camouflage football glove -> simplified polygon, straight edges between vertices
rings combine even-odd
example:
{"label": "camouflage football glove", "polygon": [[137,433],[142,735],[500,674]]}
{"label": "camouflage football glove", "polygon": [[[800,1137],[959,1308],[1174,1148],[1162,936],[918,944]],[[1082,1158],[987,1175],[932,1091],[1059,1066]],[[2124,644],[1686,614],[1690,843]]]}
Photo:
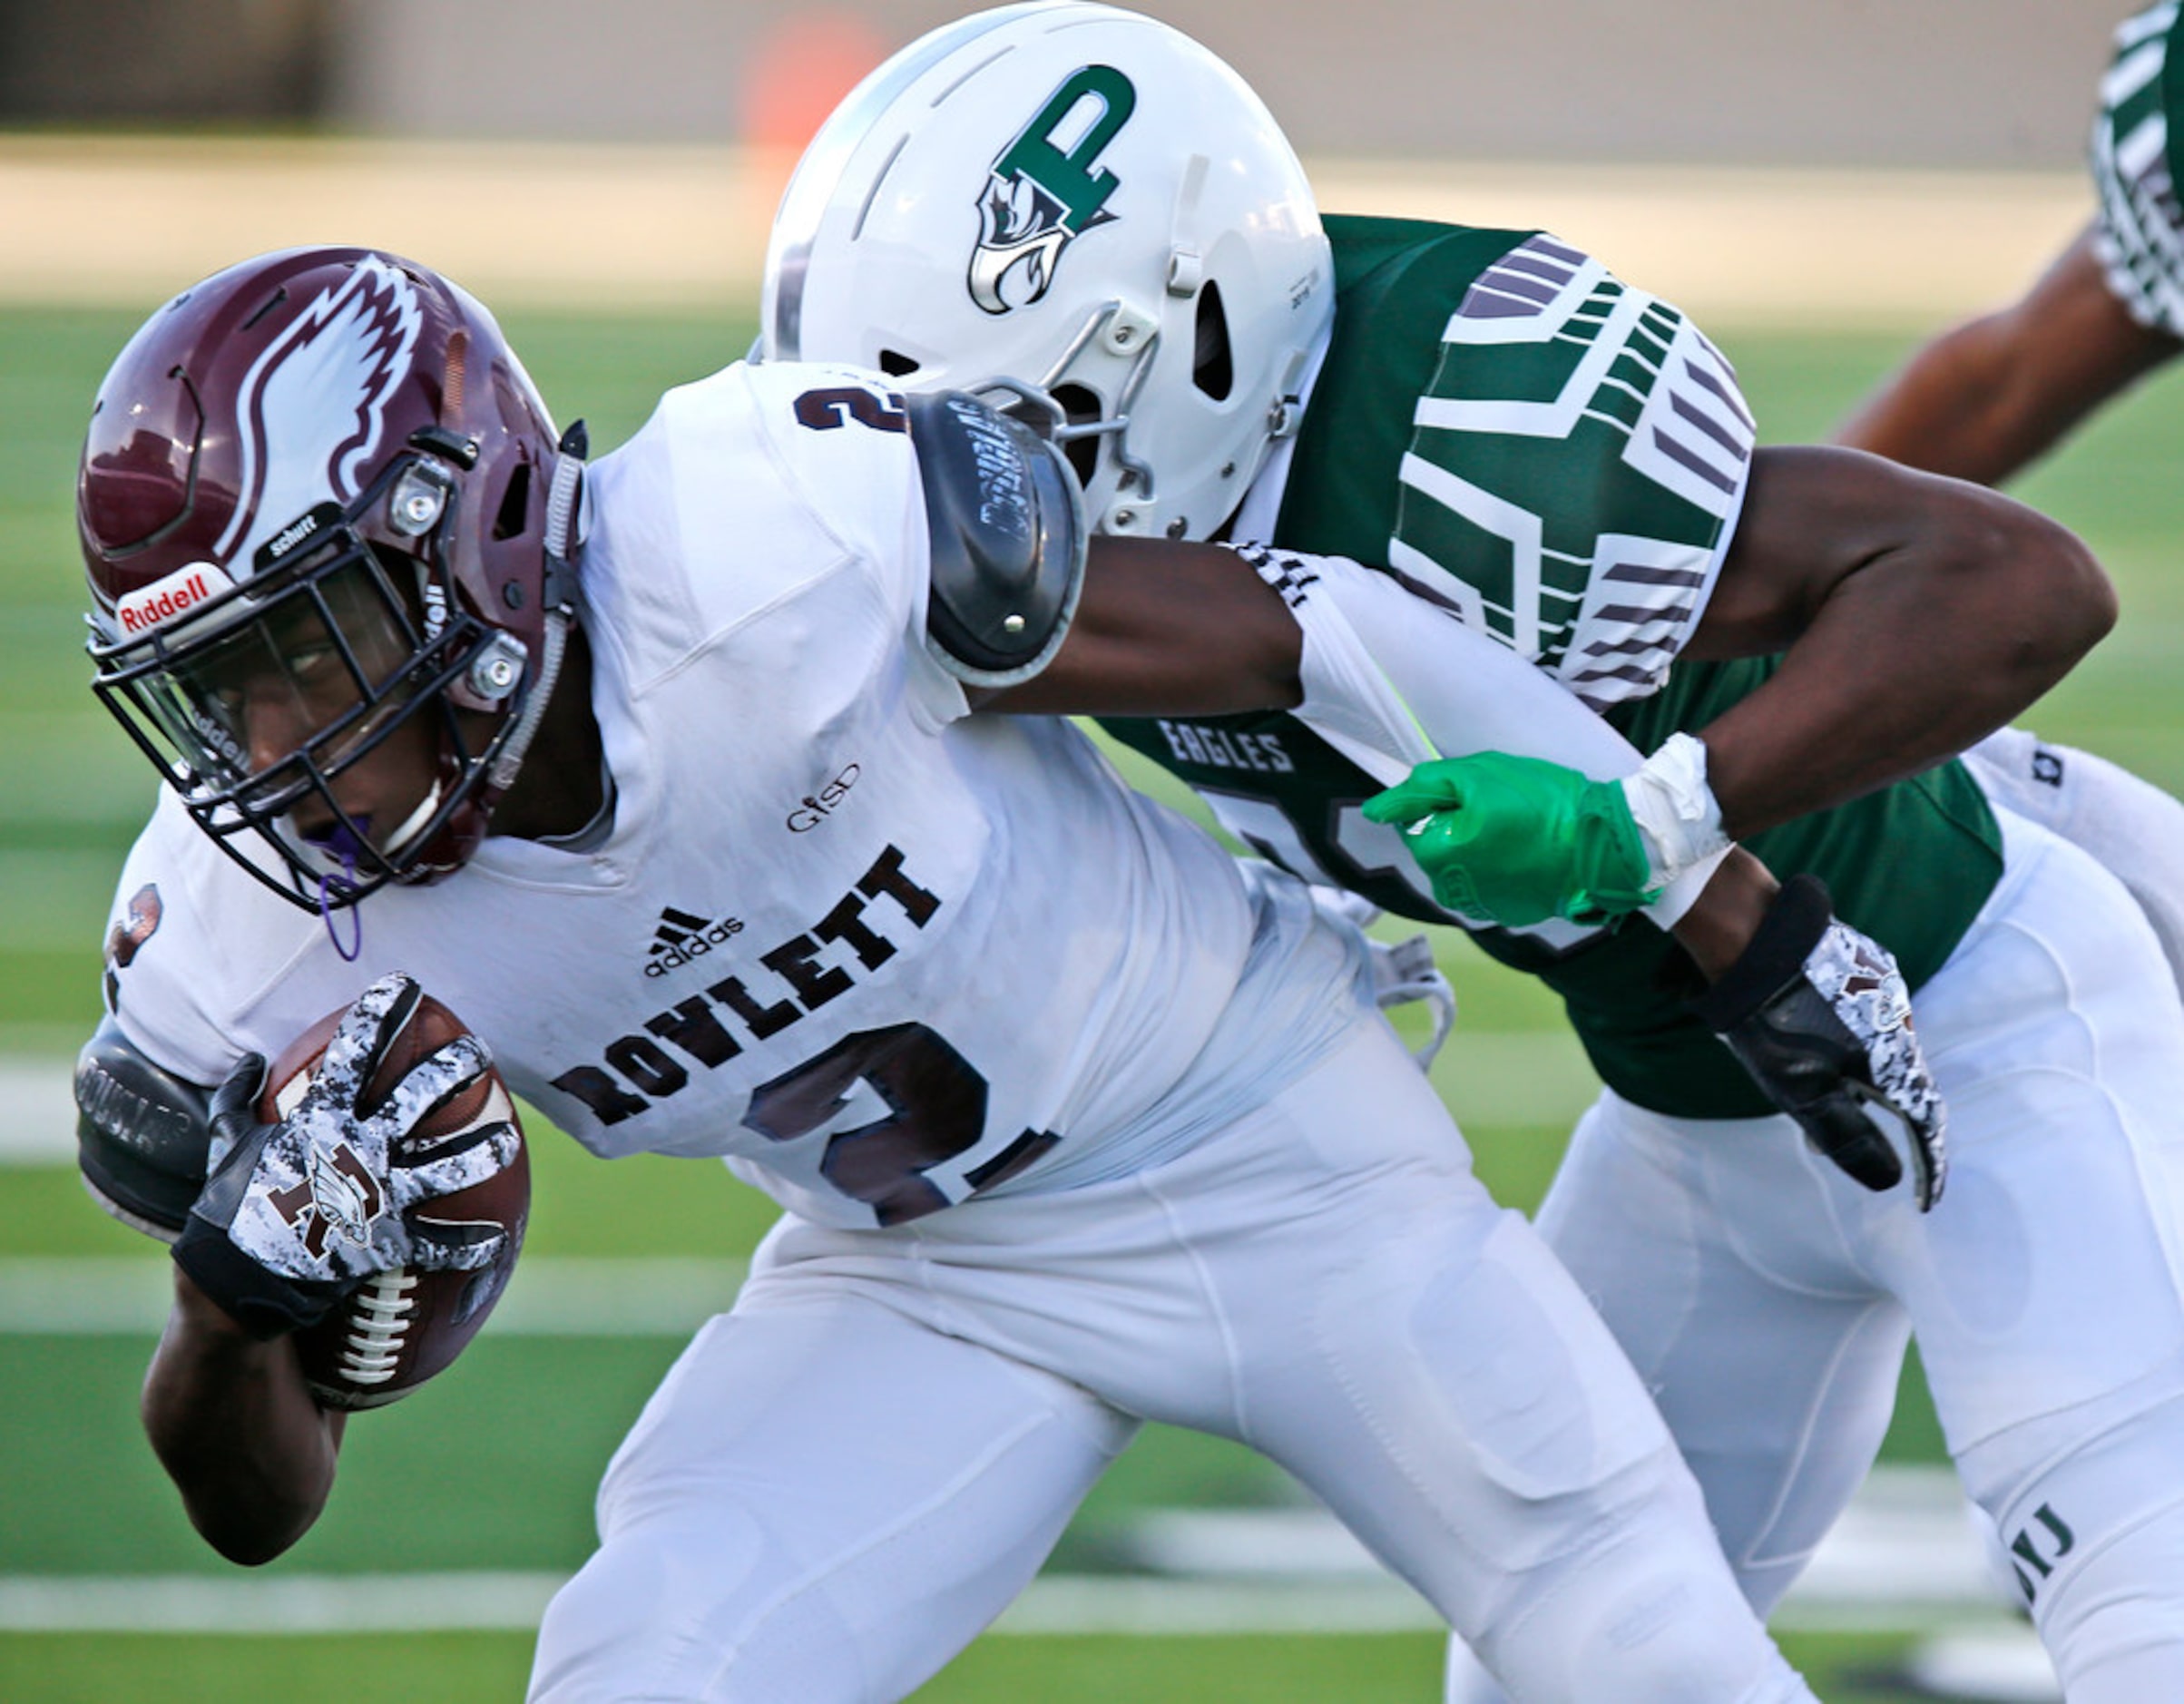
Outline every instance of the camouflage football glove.
{"label": "camouflage football glove", "polygon": [[1920,1210],[1930,1210],[1942,1193],[1945,1176],[1944,1108],[1915,1033],[1906,984],[1893,956],[1877,943],[1833,916],[1828,891],[1817,878],[1801,874],[1784,885],[1745,952],[1695,1004],[1696,1014],[1723,1038],[1770,1101],[1798,1123],[1811,1147],[1866,1189],[1884,1191],[1901,1180],[1905,1165],[1876,1113],[1891,1114],[1905,1134]]}
{"label": "camouflage football glove", "polygon": [[1374,823],[1404,825],[1406,848],[1428,877],[1437,903],[1466,917],[1514,927],[1553,918],[1592,923],[1631,912],[1658,897],[1660,886],[1621,783],[1592,781],[1577,770],[1542,759],[1490,752],[1424,763],[1402,782],[1364,801],[1364,815]]}
{"label": "camouflage football glove", "polygon": [[246,1055],[216,1091],[211,1107],[212,1170],[173,1249],[174,1258],[201,1289],[254,1336],[268,1338],[315,1324],[369,1277],[398,1268],[475,1269],[492,1262],[504,1233],[484,1228],[429,1224],[411,1218],[415,1208],[492,1177],[514,1160],[520,1140],[505,1120],[486,1121],[426,1151],[414,1151],[406,1140],[417,1123],[490,1068],[483,1044],[467,1035],[450,1042],[414,1065],[379,1103],[365,1111],[366,1092],[391,1045],[415,1013],[421,994],[414,980],[395,974],[374,984],[343,1016],[308,1088],[290,1113],[275,1123],[259,1122],[257,1108],[268,1068],[260,1055]]}

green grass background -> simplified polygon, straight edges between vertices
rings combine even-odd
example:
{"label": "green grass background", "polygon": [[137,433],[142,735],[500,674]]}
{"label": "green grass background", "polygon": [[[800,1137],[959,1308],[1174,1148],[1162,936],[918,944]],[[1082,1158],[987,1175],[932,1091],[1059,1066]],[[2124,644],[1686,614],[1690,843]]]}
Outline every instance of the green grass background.
{"label": "green grass background", "polygon": [[[65,1055],[96,1019],[97,942],[122,856],[152,798],[150,771],[88,693],[70,491],[82,423],[103,367],[133,326],[112,313],[0,310],[0,1053]],[[588,1549],[591,1488],[608,1452],[678,1346],[666,1338],[495,1339],[489,1331],[457,1369],[406,1403],[353,1425],[334,1506],[277,1571],[574,1567]],[[189,1532],[135,1425],[135,1392],[152,1343],[144,1337],[0,1337],[0,1574],[213,1572],[221,1567]],[[2121,630],[2030,720],[2046,735],[2091,746],[2173,789],[2184,787],[2184,700],[2173,666],[2184,588],[2170,563],[2184,538],[2184,492],[2174,453],[2184,441],[2184,383],[2155,383],[2112,410],[2019,490],[2091,539],[2126,593]],[[529,1644],[517,1635],[284,1640],[0,1635],[0,1700],[271,1699],[291,1695],[306,1675],[340,1675],[346,1700],[517,1697]],[[1329,1638],[1011,1638],[983,1640],[919,1696],[955,1704],[1011,1699],[1369,1700],[1437,1697],[1438,1640],[1394,1635]],[[714,1166],[641,1159],[605,1165],[549,1133],[535,1142],[537,1196],[531,1254],[737,1254],[748,1249],[771,1210]],[[723,364],[748,346],[749,327],[725,318],[598,318],[510,315],[508,329],[562,416],[587,416],[601,451],[629,435],[662,387]],[[1559,1154],[1561,1126],[1512,1126],[1464,1116],[1466,1084],[1493,1066],[1468,1038],[1557,1028],[1553,1002],[1448,936],[1438,945],[1464,1005],[1459,1034],[1436,1074],[1499,1194],[1520,1206],[1535,1202]],[[1774,442],[1820,436],[1905,350],[1910,339],[1717,329]],[[1063,1566],[1099,1567],[1112,1526],[1146,1503],[1282,1502],[1294,1494],[1279,1477],[1232,1446],[1155,1428],[1097,1491],[1063,1547]],[[161,1256],[89,1207],[67,1168],[0,1170],[0,1255]],[[1878,1704],[1905,1696],[1887,1679],[1903,1636],[1810,1634],[1785,1640],[1826,1697]],[[1897,1459],[1938,1460],[1936,1430],[1914,1374],[1888,1449]]]}

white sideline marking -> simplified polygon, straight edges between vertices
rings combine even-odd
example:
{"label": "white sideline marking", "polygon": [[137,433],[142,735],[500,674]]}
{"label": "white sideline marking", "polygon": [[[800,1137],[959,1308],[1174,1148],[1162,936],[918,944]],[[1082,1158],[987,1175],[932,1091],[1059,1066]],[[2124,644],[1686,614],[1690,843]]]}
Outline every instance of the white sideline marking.
{"label": "white sideline marking", "polygon": [[[730,1307],[748,1268],[742,1259],[561,1257],[523,1260],[485,1330],[495,1336],[688,1336],[710,1317]],[[154,1249],[139,1257],[0,1258],[0,1335],[157,1336],[167,1314],[171,1281],[169,1262]]]}

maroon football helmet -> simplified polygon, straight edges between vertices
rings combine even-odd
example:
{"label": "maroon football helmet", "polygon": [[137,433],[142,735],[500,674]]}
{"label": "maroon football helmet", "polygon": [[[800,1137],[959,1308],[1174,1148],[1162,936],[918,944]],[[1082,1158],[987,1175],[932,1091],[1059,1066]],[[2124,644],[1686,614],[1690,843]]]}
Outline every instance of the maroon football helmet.
{"label": "maroon football helmet", "polygon": [[[448,280],[414,263],[366,249],[309,249],[260,256],[178,295],[133,337],[100,387],[77,485],[79,529],[92,589],[96,690],[178,791],[201,828],[274,890],[315,911],[348,904],[389,881],[427,881],[457,868],[475,847],[545,706],[573,612],[583,429],[558,439],[543,402],[487,310]],[[334,801],[331,780],[420,717],[437,749],[436,786],[403,823],[352,818]],[[271,846],[279,866],[237,838],[252,833]],[[295,735],[268,749],[269,726]]]}

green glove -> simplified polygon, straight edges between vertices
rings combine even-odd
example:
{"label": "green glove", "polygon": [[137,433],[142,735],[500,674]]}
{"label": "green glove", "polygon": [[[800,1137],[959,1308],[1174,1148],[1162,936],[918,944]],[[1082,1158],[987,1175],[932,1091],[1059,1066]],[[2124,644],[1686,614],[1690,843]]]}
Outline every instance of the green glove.
{"label": "green glove", "polygon": [[1586,923],[1622,915],[1659,896],[1649,857],[1620,783],[1592,781],[1574,769],[1541,759],[1490,752],[1421,764],[1405,780],[1364,801],[1364,815],[1373,822],[1405,826],[1406,847],[1429,878],[1435,901],[1450,910],[1507,926],[1530,925],[1554,917]]}

